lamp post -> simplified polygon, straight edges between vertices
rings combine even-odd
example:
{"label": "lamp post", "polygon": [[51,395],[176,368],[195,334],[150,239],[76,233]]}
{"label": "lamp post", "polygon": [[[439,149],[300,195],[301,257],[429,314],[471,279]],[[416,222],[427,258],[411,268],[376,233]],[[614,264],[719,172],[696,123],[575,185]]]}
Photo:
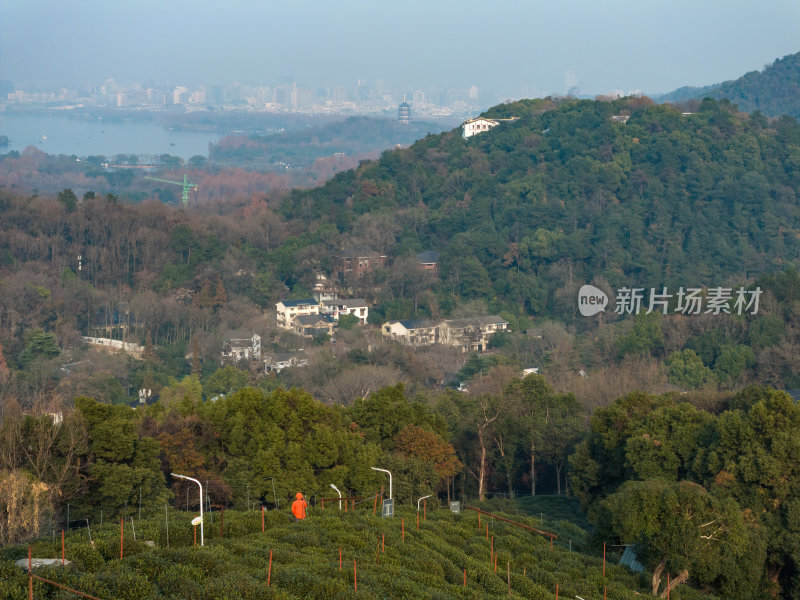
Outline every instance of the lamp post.
{"label": "lamp post", "polygon": [[341,501],[342,495],[340,490],[332,483],[330,485],[331,489],[332,488],[338,493],[339,497],[339,509],[341,512]]}
{"label": "lamp post", "polygon": [[373,467],[369,467],[373,470],[380,471],[387,473],[389,476],[389,499],[393,499],[392,490],[392,475],[390,471],[385,469]]}
{"label": "lamp post", "polygon": [[426,495],[428,496],[424,496],[418,499],[418,513],[420,510],[420,505],[421,501],[429,497],[431,497],[431,495]]}
{"label": "lamp post", "polygon": [[195,483],[199,486],[200,512],[201,545],[202,547],[204,544],[203,516],[203,490],[202,485],[199,480],[184,475],[180,475],[175,473],[171,473],[171,476],[191,481]]}

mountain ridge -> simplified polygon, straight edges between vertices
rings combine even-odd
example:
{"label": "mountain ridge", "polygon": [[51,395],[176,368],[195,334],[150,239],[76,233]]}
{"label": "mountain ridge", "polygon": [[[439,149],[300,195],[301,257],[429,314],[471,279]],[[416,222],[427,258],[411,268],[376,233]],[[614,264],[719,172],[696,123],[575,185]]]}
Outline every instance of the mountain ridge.
{"label": "mountain ridge", "polygon": [[730,80],[715,84],[699,87],[685,86],[663,95],[653,97],[660,102],[678,103],[707,97],[719,100],[727,99],[733,103],[741,110],[747,112],[760,111],[770,117],[777,117],[786,114],[795,118],[800,118],[800,52],[777,59],[760,71],[751,71],[734,80]]}

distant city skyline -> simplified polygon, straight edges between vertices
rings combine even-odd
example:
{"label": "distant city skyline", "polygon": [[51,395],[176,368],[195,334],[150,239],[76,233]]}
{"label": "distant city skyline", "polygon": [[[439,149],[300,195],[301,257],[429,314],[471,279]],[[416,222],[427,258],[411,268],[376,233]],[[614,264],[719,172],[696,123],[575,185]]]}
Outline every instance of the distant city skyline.
{"label": "distant city skyline", "polygon": [[499,0],[491,4],[450,0],[379,3],[356,0],[329,2],[322,0],[264,1],[156,0],[83,0],[69,4],[56,0],[6,0],[0,4],[0,79],[26,88],[83,87],[112,78],[121,85],[227,86],[272,86],[294,82],[306,89],[323,89],[365,81],[373,88],[379,81],[392,90],[471,89],[486,99],[535,97],[574,91],[586,95],[639,91],[654,95],[687,85],[700,86],[733,79],[800,50],[800,4],[795,0],[775,0],[757,7],[742,0],[674,0],[670,2],[622,0],[566,0],[562,2]]}

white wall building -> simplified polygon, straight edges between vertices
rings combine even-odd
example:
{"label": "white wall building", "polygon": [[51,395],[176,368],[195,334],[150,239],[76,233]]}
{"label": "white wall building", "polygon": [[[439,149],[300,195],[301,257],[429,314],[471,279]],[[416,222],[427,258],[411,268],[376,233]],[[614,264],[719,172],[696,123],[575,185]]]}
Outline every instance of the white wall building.
{"label": "white wall building", "polygon": [[479,117],[465,121],[462,125],[463,130],[462,137],[465,139],[486,131],[498,125],[500,123],[495,120]]}
{"label": "white wall building", "polygon": [[224,342],[221,357],[222,362],[230,362],[235,363],[241,360],[258,360],[261,356],[261,337],[256,333],[251,333],[244,331],[237,331],[229,335]]}
{"label": "white wall building", "polygon": [[462,137],[466,139],[489,130],[505,121],[514,121],[518,119],[518,117],[503,118],[491,119],[483,117],[476,117],[478,118],[468,119],[462,123]]}
{"label": "white wall building", "polygon": [[277,325],[282,328],[288,329],[292,329],[294,320],[299,316],[304,315],[318,315],[320,312],[320,306],[318,302],[312,298],[297,300],[287,300],[276,303],[276,311]]}
{"label": "white wall building", "polygon": [[359,325],[367,325],[368,305],[363,299],[336,299],[334,300],[322,300],[320,303],[320,314],[327,314],[331,316],[338,322],[340,316],[348,314],[356,316],[359,320]]}

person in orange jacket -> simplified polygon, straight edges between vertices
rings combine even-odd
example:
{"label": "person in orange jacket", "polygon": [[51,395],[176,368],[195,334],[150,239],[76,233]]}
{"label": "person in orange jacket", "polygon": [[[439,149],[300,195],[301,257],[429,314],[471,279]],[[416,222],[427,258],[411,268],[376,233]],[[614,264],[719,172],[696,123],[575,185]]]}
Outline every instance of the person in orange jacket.
{"label": "person in orange jacket", "polygon": [[307,502],[303,497],[302,493],[298,492],[294,501],[291,506],[291,510],[294,517],[294,521],[297,522],[301,521],[305,519],[306,515]]}

